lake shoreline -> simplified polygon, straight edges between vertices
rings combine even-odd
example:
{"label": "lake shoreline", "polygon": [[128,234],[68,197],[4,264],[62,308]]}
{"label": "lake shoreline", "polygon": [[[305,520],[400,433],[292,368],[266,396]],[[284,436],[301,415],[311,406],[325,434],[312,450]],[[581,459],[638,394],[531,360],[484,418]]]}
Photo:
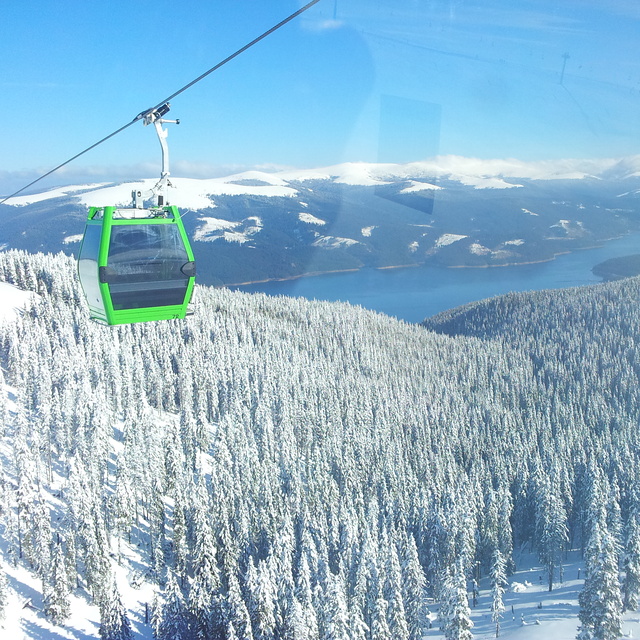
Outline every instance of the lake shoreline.
{"label": "lake shoreline", "polygon": [[372,269],[378,271],[414,268],[432,267],[451,269],[497,269],[542,264],[554,261],[560,256],[567,255],[577,252],[603,248],[607,243],[624,238],[633,234],[628,233],[604,239],[596,244],[554,253],[552,257],[536,260],[525,261],[496,264],[472,265],[447,265],[433,264],[428,262],[381,266],[364,266],[357,268],[331,270],[310,272],[281,278],[269,278],[237,283],[225,283],[213,286],[218,288],[227,287],[239,287],[273,283],[293,281],[306,278],[345,273],[356,273],[366,269]]}
{"label": "lake shoreline", "polygon": [[580,250],[564,251],[543,260],[521,262],[509,265],[467,265],[451,266],[423,264],[404,264],[334,271],[325,274],[315,273],[245,285],[222,285],[237,291],[299,297],[316,300],[349,302],[415,324],[440,312],[472,302],[512,292],[566,288],[599,283],[603,280],[591,271],[595,265],[610,258],[637,253],[640,246],[640,233],[626,235],[592,247],[584,247]]}
{"label": "lake shoreline", "polygon": [[[572,251],[564,251],[555,253],[552,257],[538,260],[527,261],[496,264],[474,265],[445,265],[426,263],[428,262],[373,267],[365,266],[356,268],[309,272],[281,278],[269,278],[237,283],[227,283],[216,285],[217,288],[228,287],[239,287],[273,283],[294,281],[299,279],[345,273],[356,273],[368,269],[379,271],[416,268],[422,268],[432,266],[437,268],[456,269],[497,269],[515,267],[547,263],[555,260],[560,256],[570,254],[574,252],[601,248],[605,244],[600,244],[587,247],[581,247]],[[606,242],[619,238],[613,238],[603,241]]]}

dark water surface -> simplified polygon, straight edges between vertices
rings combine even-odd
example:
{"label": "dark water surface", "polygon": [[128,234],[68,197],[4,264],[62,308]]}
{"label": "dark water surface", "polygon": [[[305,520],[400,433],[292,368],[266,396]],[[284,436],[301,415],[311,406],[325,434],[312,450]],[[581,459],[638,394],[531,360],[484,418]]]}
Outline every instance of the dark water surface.
{"label": "dark water surface", "polygon": [[440,312],[463,304],[510,292],[561,288],[591,284],[602,281],[590,271],[597,264],[610,258],[640,253],[640,236],[634,235],[608,242],[605,246],[562,255],[551,261],[535,264],[480,269],[464,268],[423,267],[391,269],[363,269],[359,271],[300,278],[295,280],[238,286],[233,289],[249,292],[261,292],[271,295],[285,295],[332,301],[346,301],[414,323]]}

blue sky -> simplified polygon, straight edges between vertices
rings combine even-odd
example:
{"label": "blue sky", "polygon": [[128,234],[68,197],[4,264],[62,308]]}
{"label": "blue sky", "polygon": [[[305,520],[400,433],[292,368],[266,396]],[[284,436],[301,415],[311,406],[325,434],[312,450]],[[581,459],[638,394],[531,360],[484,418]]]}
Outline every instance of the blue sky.
{"label": "blue sky", "polygon": [[[347,161],[410,162],[441,154],[494,158],[516,157],[523,160],[624,156],[640,154],[640,5],[630,0],[403,0],[322,0],[315,7],[173,100],[170,117],[182,119],[180,126],[170,126],[171,174],[204,177],[252,167],[317,167]],[[164,98],[305,4],[291,0],[181,0],[94,1],[4,0],[0,32],[0,90],[2,98],[2,136],[0,146],[0,192],[18,188],[131,120],[136,114]],[[81,158],[45,186],[77,180],[113,180],[154,176],[159,172],[160,150],[153,129],[137,124]]]}

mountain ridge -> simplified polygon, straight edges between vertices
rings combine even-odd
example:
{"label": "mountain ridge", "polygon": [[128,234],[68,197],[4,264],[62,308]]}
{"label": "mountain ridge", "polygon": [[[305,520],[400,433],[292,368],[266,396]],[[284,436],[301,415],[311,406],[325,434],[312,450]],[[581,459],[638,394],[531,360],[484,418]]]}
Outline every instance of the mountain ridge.
{"label": "mountain ridge", "polygon": [[[462,267],[502,266],[551,260],[558,254],[603,244],[607,240],[640,230],[637,199],[640,192],[640,156],[619,159],[524,162],[516,160],[489,160],[444,156],[429,161],[401,164],[350,162],[323,168],[269,172],[252,170],[211,179],[173,178],[168,200],[182,207],[184,223],[193,241],[201,283],[217,285],[293,278],[311,274],[359,269],[429,264]],[[132,190],[148,190],[156,184],[155,178],[129,182],[71,185],[13,199],[0,207],[0,248],[76,253],[83,230],[87,206],[129,205]]]}

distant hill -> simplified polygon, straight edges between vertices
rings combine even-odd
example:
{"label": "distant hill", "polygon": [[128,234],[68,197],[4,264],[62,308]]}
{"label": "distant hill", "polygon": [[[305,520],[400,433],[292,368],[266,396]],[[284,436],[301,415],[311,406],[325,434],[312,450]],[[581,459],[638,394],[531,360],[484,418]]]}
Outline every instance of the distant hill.
{"label": "distant hill", "polygon": [[[269,173],[253,171],[207,180],[173,178],[171,201],[182,208],[186,228],[193,239],[201,284],[231,284],[291,277],[320,272],[375,267],[426,264],[471,267],[495,266],[549,260],[557,254],[600,244],[609,239],[639,230],[640,159],[535,163],[444,157],[432,161],[404,164],[347,163],[327,168]],[[29,196],[19,196],[0,207],[0,247],[37,251],[75,253],[82,233],[87,206],[128,205],[132,189],[148,189],[155,183],[154,179],[129,183],[68,186]]]}
{"label": "distant hill", "polygon": [[614,258],[605,261],[596,265],[592,268],[592,272],[605,280],[615,280],[640,275],[640,253],[632,255]]}

